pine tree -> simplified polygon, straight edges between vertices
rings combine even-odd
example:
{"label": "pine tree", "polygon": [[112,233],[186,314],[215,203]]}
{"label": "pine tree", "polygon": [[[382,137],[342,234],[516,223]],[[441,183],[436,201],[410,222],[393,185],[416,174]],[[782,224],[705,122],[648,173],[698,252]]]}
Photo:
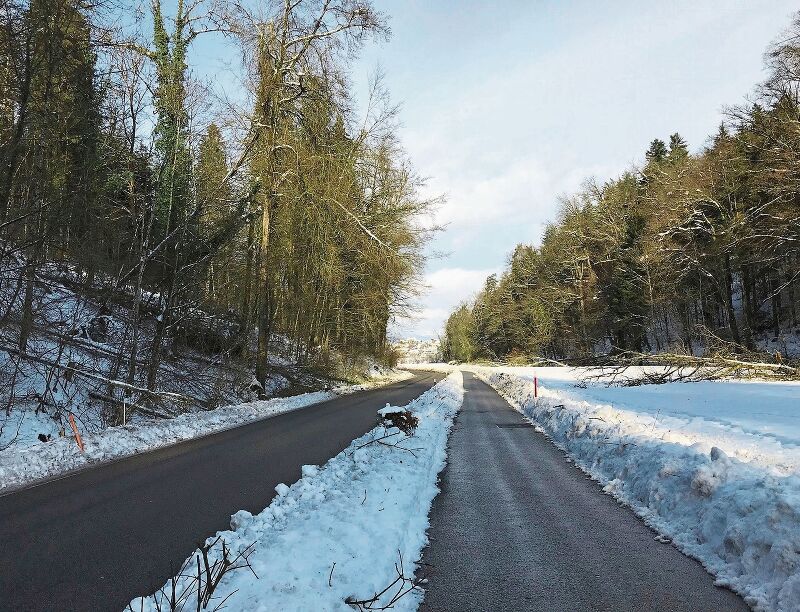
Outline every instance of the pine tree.
{"label": "pine tree", "polygon": [[473,341],[475,331],[472,311],[468,305],[462,304],[452,313],[446,322],[442,347],[444,361],[461,361],[468,362],[476,356]]}
{"label": "pine tree", "polygon": [[683,161],[687,158],[689,154],[687,145],[686,143],[679,133],[673,133],[669,139],[669,152],[667,157],[671,163],[675,163]]}
{"label": "pine tree", "polygon": [[188,117],[186,109],[186,55],[192,34],[186,31],[189,26],[189,16],[182,0],[179,0],[172,36],[167,32],[160,0],[153,0],[152,6],[153,22],[154,61],[156,66],[157,86],[154,97],[156,116],[154,141],[159,169],[156,196],[156,224],[159,236],[163,237],[176,230],[189,211],[191,192],[191,159],[188,144]]}
{"label": "pine tree", "polygon": [[639,214],[629,214],[625,220],[625,231],[623,240],[618,249],[605,293],[610,315],[610,325],[617,348],[638,351],[644,350],[649,311],[647,300],[646,272],[641,262],[641,242],[644,231],[644,220]]}
{"label": "pine tree", "polygon": [[668,152],[666,144],[661,139],[654,139],[651,143],[645,155],[646,160],[650,163],[660,163],[666,159]]}
{"label": "pine tree", "polygon": [[208,307],[229,311],[237,301],[236,285],[233,280],[242,249],[247,248],[242,239],[242,232],[237,232],[218,249],[208,244],[220,231],[224,231],[225,227],[235,210],[231,188],[224,180],[228,173],[228,161],[221,132],[215,123],[211,123],[202,139],[198,148],[197,161],[194,168],[195,192],[195,202],[202,210],[199,220],[199,241],[206,243],[210,250],[216,251],[202,267],[205,271],[204,292]]}
{"label": "pine tree", "polygon": [[232,195],[230,187],[224,183],[224,179],[228,172],[228,160],[221,132],[215,123],[211,123],[208,128],[199,145],[196,165],[194,169],[195,191],[195,198],[198,206],[202,208],[201,221],[201,237],[209,237],[223,222],[232,208]]}

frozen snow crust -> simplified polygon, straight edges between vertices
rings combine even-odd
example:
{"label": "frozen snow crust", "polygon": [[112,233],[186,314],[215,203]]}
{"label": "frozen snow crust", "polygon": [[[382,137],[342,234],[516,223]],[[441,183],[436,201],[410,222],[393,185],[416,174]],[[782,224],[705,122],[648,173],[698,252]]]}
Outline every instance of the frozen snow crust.
{"label": "frozen snow crust", "polygon": [[[411,577],[427,541],[428,513],[438,491],[437,476],[445,464],[447,439],[455,415],[463,402],[463,382],[461,372],[454,372],[407,406],[420,420],[414,437],[393,436],[383,441],[409,450],[379,444],[374,441],[397,430],[380,426],[358,439],[323,466],[303,466],[301,479],[292,485],[278,484],[276,499],[257,516],[241,510],[232,516],[230,531],[220,532],[210,542],[221,536],[233,552],[233,556],[255,543],[249,562],[258,578],[246,568],[226,574],[216,592],[225,600],[225,610],[263,612],[353,611],[345,602],[346,597],[371,598],[395,580],[401,556],[405,576]],[[152,596],[131,602],[132,609],[153,612],[168,599],[161,591]],[[392,610],[416,610],[423,594],[415,588],[393,605]],[[176,592],[181,593],[188,587],[186,609],[195,609],[196,593],[184,578]],[[392,588],[381,600],[385,605],[397,589]],[[186,567],[195,567],[194,555]]]}
{"label": "frozen snow crust", "polygon": [[[539,376],[539,397],[535,400],[531,367],[523,378],[519,368],[468,367],[497,390],[573,458],[582,469],[604,485],[604,490],[631,508],[649,524],[686,553],[700,560],[721,584],[734,589],[756,610],[800,611],[800,452],[792,440],[780,440],[763,432],[745,431],[724,417],[742,409],[729,401],[716,403],[716,391],[722,398],[730,394],[729,386],[743,383],[676,383],[648,387],[647,394],[680,392],[680,386],[699,396],[708,396],[708,404],[717,410],[716,420],[695,416],[665,416],[659,406],[629,410],[582,398],[602,395],[606,390],[600,387],[566,389],[559,374]],[[769,409],[785,417],[800,418],[800,387],[783,389],[784,404],[775,403],[776,390],[763,387],[765,394],[772,399]],[[748,384],[748,401],[755,399],[760,383]],[[624,401],[626,389],[606,389]],[[751,403],[749,411],[756,412],[762,407]]]}
{"label": "frozen snow crust", "polygon": [[97,433],[84,436],[85,453],[80,452],[73,437],[69,436],[26,447],[12,446],[0,452],[0,493],[43,479],[79,469],[89,465],[122,458],[224,430],[274,415],[298,409],[345,394],[404,379],[412,376],[407,372],[396,371],[390,376],[369,384],[339,387],[331,391],[312,392],[289,397],[257,401],[223,407],[203,412],[185,413],[174,418],[108,428]]}

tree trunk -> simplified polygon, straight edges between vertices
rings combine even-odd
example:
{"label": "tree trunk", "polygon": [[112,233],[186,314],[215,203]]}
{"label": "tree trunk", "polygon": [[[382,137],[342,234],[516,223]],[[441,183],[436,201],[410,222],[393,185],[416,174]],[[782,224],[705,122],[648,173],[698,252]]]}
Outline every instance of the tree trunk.
{"label": "tree trunk", "polygon": [[789,304],[790,314],[790,321],[792,326],[797,326],[797,318],[796,303],[794,287],[794,279],[793,268],[789,267],[787,274],[787,296]]}
{"label": "tree trunk", "polygon": [[741,339],[733,305],[733,280],[730,262],[730,256],[726,254],[725,259],[725,304],[733,341],[737,344],[741,344]]}
{"label": "tree trunk", "polygon": [[745,329],[744,339],[747,347],[752,350],[754,347],[753,333],[755,329],[755,321],[753,305],[753,289],[752,278],[750,272],[750,266],[746,264],[741,266],[742,290],[742,298],[744,315]]}
{"label": "tree trunk", "polygon": [[256,217],[252,216],[249,223],[248,231],[245,274],[243,292],[242,318],[243,324],[243,359],[248,360],[250,353],[250,335],[253,321],[252,314],[253,309],[252,298],[253,272],[256,246],[255,239]]}
{"label": "tree trunk", "polygon": [[25,291],[23,301],[23,307],[20,328],[20,333],[18,346],[21,352],[26,352],[27,344],[33,325],[33,303],[35,284],[35,263],[29,262],[25,270]]}
{"label": "tree trunk", "polygon": [[778,338],[780,334],[781,310],[781,296],[780,291],[777,289],[776,284],[779,288],[779,284],[775,282],[775,275],[770,275],[770,288],[772,295],[771,299],[772,321],[774,337]]}
{"label": "tree trunk", "polygon": [[262,286],[262,293],[258,305],[258,345],[256,359],[256,378],[262,384],[266,379],[268,367],[269,343],[269,337],[272,325],[272,317],[271,312],[273,308],[269,274],[269,262],[268,251],[270,239],[271,221],[270,217],[274,195],[271,191],[264,202],[262,213],[262,232],[260,252],[259,273],[258,281]]}

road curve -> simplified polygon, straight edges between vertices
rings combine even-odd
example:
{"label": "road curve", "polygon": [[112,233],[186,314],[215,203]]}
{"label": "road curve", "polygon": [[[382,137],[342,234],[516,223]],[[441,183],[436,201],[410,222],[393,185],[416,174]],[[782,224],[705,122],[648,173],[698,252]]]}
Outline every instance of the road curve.
{"label": "road curve", "polygon": [[187,442],[90,469],[0,497],[0,611],[120,611],[134,598],[156,591],[205,538],[229,527],[230,514],[242,509],[257,513],[272,501],[277,483],[297,481],[303,464],[322,464],[377,424],[376,411],[387,403],[404,405],[430,388],[441,375],[421,374],[401,383],[347,396]]}
{"label": "road curve", "polygon": [[526,421],[487,385],[465,372],[465,399],[449,441],[448,464],[442,476],[442,491],[434,502],[431,515],[430,544],[424,553],[421,574],[429,580],[422,609],[429,612],[462,611],[657,611],[730,611],[749,610],[742,600],[730,591],[716,587],[701,565],[671,546],[656,542],[654,533],[628,509],[619,505],[573,464],[566,462],[564,454],[542,435],[526,425]]}

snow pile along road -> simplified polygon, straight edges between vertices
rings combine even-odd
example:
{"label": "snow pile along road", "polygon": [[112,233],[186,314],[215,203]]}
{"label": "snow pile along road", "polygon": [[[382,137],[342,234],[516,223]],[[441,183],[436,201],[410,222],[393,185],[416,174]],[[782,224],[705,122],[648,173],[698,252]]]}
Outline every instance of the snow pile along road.
{"label": "snow pile along road", "polygon": [[[475,372],[510,401],[574,459],[581,468],[604,485],[605,491],[630,507],[650,525],[686,553],[700,560],[721,584],[734,589],[756,610],[795,611],[800,609],[800,449],[788,442],[782,444],[770,436],[695,416],[681,417],[621,409],[581,398],[584,389],[551,389],[540,379],[538,399],[534,398],[533,380],[494,368],[474,368]],[[783,407],[773,405],[769,408],[800,416],[800,400]],[[669,383],[652,389],[680,386],[697,390],[692,383]],[[713,403],[714,386],[708,385],[702,388]],[[725,406],[719,406],[720,416],[724,416]],[[596,391],[591,387],[585,392],[590,396]]]}
{"label": "snow pile along road", "polygon": [[[206,542],[218,542],[211,550],[212,561],[220,558],[223,539],[233,561],[241,553],[246,554],[251,570],[245,567],[226,573],[214,592],[211,610],[227,597],[224,609],[258,611],[357,610],[345,600],[368,600],[388,588],[368,609],[381,609],[401,593],[392,610],[415,610],[421,599],[421,591],[410,582],[426,541],[429,508],[438,491],[437,476],[445,464],[447,438],[455,415],[463,402],[463,381],[460,372],[454,372],[406,407],[419,421],[413,436],[407,437],[396,428],[379,426],[360,438],[322,467],[304,466],[302,478],[292,486],[278,485],[278,497],[256,517],[243,510],[232,516],[231,531],[221,532]],[[198,552],[187,560],[175,591],[187,609],[196,609]],[[171,580],[155,595],[130,602],[134,611],[164,610],[173,588]]]}
{"label": "snow pile along road", "polygon": [[[202,412],[185,413],[174,418],[113,427],[82,437],[85,451],[81,452],[72,436],[57,438],[49,442],[21,448],[12,446],[0,452],[0,493],[37,481],[94,464],[133,455],[224,430],[257,420],[298,409],[346,394],[378,386],[378,381],[365,384],[340,387],[330,391],[312,392],[289,397],[257,401],[224,407]],[[389,378],[380,379],[383,384],[411,377],[410,373],[397,371]]]}

